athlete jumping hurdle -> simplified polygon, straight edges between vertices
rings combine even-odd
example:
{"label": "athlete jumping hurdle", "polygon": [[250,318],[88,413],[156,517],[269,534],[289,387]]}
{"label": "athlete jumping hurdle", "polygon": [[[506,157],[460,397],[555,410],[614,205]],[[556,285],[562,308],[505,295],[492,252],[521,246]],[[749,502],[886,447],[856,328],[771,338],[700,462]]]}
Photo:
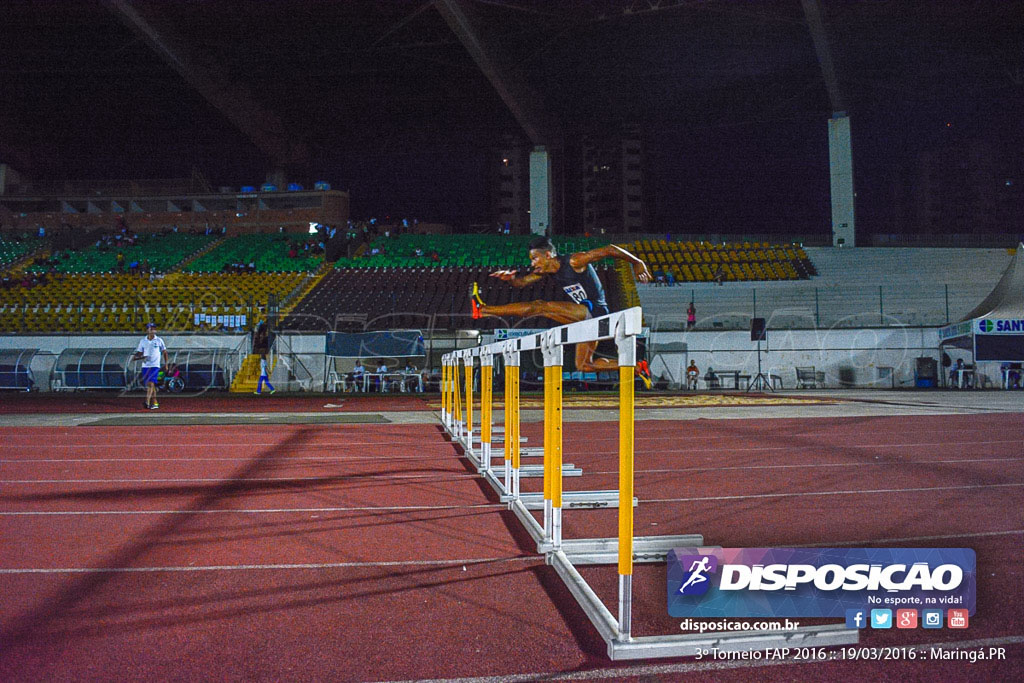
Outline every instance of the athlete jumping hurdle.
{"label": "athlete jumping hurdle", "polygon": [[[539,237],[529,244],[529,255],[532,271],[520,276],[516,270],[500,270],[489,275],[521,289],[550,276],[557,282],[569,300],[553,302],[539,300],[491,306],[486,305],[482,300],[478,283],[473,283],[470,294],[473,318],[511,316],[527,317],[540,316],[563,325],[609,314],[604,289],[592,264],[606,258],[631,262],[637,280],[644,283],[652,281],[651,274],[646,264],[636,256],[617,246],[611,245],[569,255],[559,255],[551,241],[545,237]],[[593,357],[598,344],[594,341],[576,344],[576,369],[581,372],[607,372],[619,368],[616,360]],[[645,362],[637,364],[637,373],[650,388],[650,375]]]}

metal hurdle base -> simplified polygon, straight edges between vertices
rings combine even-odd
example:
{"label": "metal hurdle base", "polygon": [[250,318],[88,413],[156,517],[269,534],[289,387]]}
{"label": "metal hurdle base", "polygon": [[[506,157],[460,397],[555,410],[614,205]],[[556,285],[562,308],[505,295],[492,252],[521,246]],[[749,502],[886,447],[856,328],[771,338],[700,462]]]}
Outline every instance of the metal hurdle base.
{"label": "metal hurdle base", "polygon": [[[520,478],[541,478],[544,476],[543,465],[524,465],[520,467]],[[572,463],[564,463],[562,466],[562,477],[578,477],[583,475],[583,469],[574,466]]]}
{"label": "metal hurdle base", "polygon": [[[859,632],[842,624],[803,627],[785,631],[738,631],[719,634],[687,634],[633,637],[623,637],[616,619],[577,570],[564,550],[556,550],[546,554],[546,562],[555,569],[606,643],[608,656],[612,660],[622,660],[696,656],[699,650],[717,649],[723,651],[751,651],[775,648],[812,647],[827,647],[857,644]],[[643,541],[646,537],[635,537],[634,544]]]}
{"label": "metal hurdle base", "polygon": [[[569,539],[562,542],[561,551],[573,565],[591,565],[616,564],[618,557],[618,538],[596,538],[594,539]],[[665,562],[669,551],[674,548],[683,547],[704,547],[704,537],[698,534],[682,535],[633,537],[633,563],[654,563]]]}
{"label": "metal hurdle base", "polygon": [[[592,491],[566,491],[562,493],[563,503],[563,509],[585,509],[618,508],[618,491],[608,490],[594,490]],[[543,509],[544,505],[543,493],[538,492],[520,493],[519,499],[528,510],[538,510]],[[500,502],[510,502],[515,498],[509,494],[503,494]],[[634,496],[633,501],[634,508],[638,505],[638,499]]]}

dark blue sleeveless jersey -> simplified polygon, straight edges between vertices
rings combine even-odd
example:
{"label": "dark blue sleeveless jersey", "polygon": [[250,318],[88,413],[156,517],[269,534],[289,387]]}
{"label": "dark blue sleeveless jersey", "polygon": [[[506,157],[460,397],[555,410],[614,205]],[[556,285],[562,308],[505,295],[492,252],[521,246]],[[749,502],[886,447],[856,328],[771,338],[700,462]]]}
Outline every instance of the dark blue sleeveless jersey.
{"label": "dark blue sleeveless jersey", "polygon": [[588,264],[583,272],[577,273],[570,264],[570,256],[559,256],[560,268],[553,276],[558,285],[564,292],[570,301],[587,306],[591,313],[596,316],[603,315],[609,312],[603,287],[592,264]]}

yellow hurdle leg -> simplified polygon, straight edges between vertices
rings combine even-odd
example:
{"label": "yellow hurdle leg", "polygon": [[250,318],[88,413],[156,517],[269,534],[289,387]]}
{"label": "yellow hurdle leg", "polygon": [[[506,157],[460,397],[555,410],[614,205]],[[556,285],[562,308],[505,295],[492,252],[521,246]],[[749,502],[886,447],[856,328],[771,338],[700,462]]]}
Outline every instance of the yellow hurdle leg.
{"label": "yellow hurdle leg", "polygon": [[552,453],[553,443],[551,430],[553,417],[552,402],[553,397],[552,374],[552,366],[545,366],[544,371],[544,438],[543,445],[544,449],[543,460],[543,492],[545,501],[551,501],[551,483],[550,468],[553,455]]}
{"label": "yellow hurdle leg", "polygon": [[618,574],[629,577],[632,573],[633,537],[634,458],[634,367],[619,367],[620,397],[619,438],[619,515],[618,540],[619,544],[618,563]]}
{"label": "yellow hurdle leg", "polygon": [[[506,417],[506,440],[511,442],[513,478],[513,496],[519,497],[519,471],[521,462],[520,439],[520,366],[513,366],[510,370],[512,381],[510,391],[511,421]],[[511,437],[510,434],[510,424],[511,426]]]}
{"label": "yellow hurdle leg", "polygon": [[490,470],[490,449],[492,437],[492,427],[491,423],[492,417],[492,366],[481,364],[481,457],[484,470]]}
{"label": "yellow hurdle leg", "polygon": [[505,435],[503,455],[505,461],[511,461],[511,446],[510,441],[512,430],[511,426],[510,399],[510,393],[511,379],[509,365],[504,365],[504,399],[503,403],[504,415]]}
{"label": "yellow hurdle leg", "polygon": [[442,367],[441,390],[442,409],[446,420],[450,420],[450,411],[448,401],[448,365],[444,364]]}
{"label": "yellow hurdle leg", "polygon": [[560,366],[552,366],[552,390],[551,423],[552,459],[550,468],[552,477],[551,494],[553,508],[562,508],[562,410],[563,406],[562,395],[562,374]]}
{"label": "yellow hurdle leg", "polygon": [[[462,419],[461,400],[459,389],[459,375],[457,371],[457,365],[453,365],[451,373],[452,377],[452,392],[453,410],[456,423],[460,423]],[[458,432],[459,428],[458,424],[456,424],[456,431]]]}
{"label": "yellow hurdle leg", "polygon": [[465,397],[466,405],[465,409],[466,421],[466,429],[467,447],[472,452],[473,405],[473,366],[470,364],[465,366]]}

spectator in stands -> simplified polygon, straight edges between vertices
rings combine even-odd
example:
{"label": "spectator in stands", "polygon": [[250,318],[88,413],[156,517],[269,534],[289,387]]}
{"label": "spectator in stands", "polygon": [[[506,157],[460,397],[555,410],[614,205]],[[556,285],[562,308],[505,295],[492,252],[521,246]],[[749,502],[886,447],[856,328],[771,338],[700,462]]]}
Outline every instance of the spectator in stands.
{"label": "spectator in stands", "polygon": [[687,388],[692,391],[697,391],[698,382],[700,375],[698,367],[696,365],[694,360],[691,360],[686,370],[686,376]]}
{"label": "spectator in stands", "polygon": [[131,360],[143,360],[140,378],[147,390],[145,405],[146,409],[158,409],[159,405],[156,399],[157,389],[156,384],[161,365],[167,363],[168,358],[165,343],[155,333],[156,325],[151,322],[146,324],[147,336],[140,341]]}
{"label": "spectator in stands", "polygon": [[[625,261],[632,265],[637,281],[651,282],[651,273],[643,261],[615,244],[561,256],[548,238],[538,237],[529,244],[529,254],[532,270],[522,276],[516,270],[499,270],[490,275],[519,289],[549,277],[565,295],[566,301],[549,302],[540,300],[493,306],[486,305],[481,298],[478,283],[473,283],[470,294],[472,318],[514,316],[524,317],[541,316],[562,325],[609,314],[604,290],[593,264],[607,258]],[[594,358],[597,341],[576,344],[575,366],[579,372],[608,372],[618,368],[617,359]],[[652,385],[650,373],[640,375],[648,389]]]}
{"label": "spectator in stands", "polygon": [[715,283],[719,285],[723,285],[724,279],[724,274],[720,264],[715,264],[714,268],[712,272],[712,279]]}
{"label": "spectator in stands", "polygon": [[123,272],[124,268],[124,264],[125,258],[123,252],[118,251],[116,258],[116,269],[119,273]]}
{"label": "spectator in stands", "polygon": [[691,301],[688,306],[687,311],[687,330],[691,329],[695,327],[696,315],[695,303]]}
{"label": "spectator in stands", "polygon": [[676,281],[673,273],[671,269],[667,269],[665,272],[666,284],[669,286],[674,286]]}

